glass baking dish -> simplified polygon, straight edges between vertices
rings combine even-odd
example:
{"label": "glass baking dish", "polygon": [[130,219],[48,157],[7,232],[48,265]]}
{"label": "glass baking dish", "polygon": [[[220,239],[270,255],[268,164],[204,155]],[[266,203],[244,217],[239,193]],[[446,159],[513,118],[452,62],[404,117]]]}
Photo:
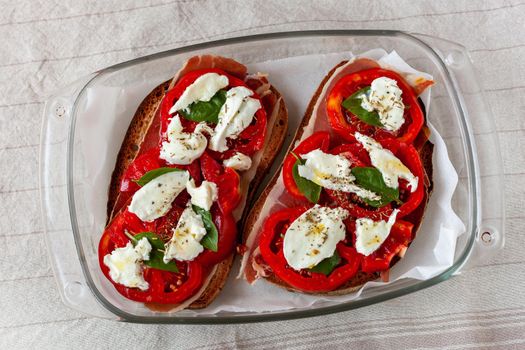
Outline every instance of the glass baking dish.
{"label": "glass baking dish", "polygon": [[[477,81],[478,77],[466,49],[455,43],[423,35],[381,30],[331,30],[274,33],[215,41],[162,52],[112,66],[87,76],[50,96],[45,106],[41,140],[40,171],[41,201],[48,249],[61,296],[65,304],[84,313],[101,317],[144,323],[226,323],[280,320],[320,315],[352,309],[380,302],[425,288],[446,280],[466,267],[490,256],[504,245],[504,217],[502,167],[499,146],[489,108]],[[452,163],[460,178],[454,195],[452,206],[468,230],[458,239],[453,265],[433,278],[423,281],[403,279],[382,288],[365,290],[357,299],[345,303],[327,302],[315,307],[263,313],[247,312],[225,312],[214,315],[202,315],[199,311],[185,310],[175,313],[158,313],[126,300],[116,293],[100,272],[97,260],[97,245],[105,223],[105,207],[94,206],[90,197],[106,198],[110,176],[123,137],[138,105],[150,90],[160,83],[169,79],[188,57],[203,53],[211,53],[233,58],[249,66],[253,63],[314,54],[346,52],[360,53],[375,48],[395,50],[412,66],[433,75],[435,82],[427,118],[444,138]],[[96,99],[90,92],[95,86],[100,92],[118,86],[120,91],[109,119],[98,113]],[[290,113],[289,136],[282,150],[287,148],[304,112]],[[85,157],[87,149],[97,153],[96,163]],[[96,173],[86,171],[93,168],[99,169]]]}

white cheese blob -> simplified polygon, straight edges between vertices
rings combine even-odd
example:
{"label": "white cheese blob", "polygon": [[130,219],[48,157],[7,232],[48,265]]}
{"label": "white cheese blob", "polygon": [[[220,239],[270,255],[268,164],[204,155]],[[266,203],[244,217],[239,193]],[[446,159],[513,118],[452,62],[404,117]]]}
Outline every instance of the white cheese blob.
{"label": "white cheese blob", "polygon": [[391,229],[395,222],[399,210],[395,209],[390,216],[387,222],[383,221],[374,221],[369,218],[360,218],[356,220],[356,242],[355,247],[358,252],[366,256],[370,255],[380,247],[390,234]]}
{"label": "white cheese blob", "polygon": [[237,152],[231,157],[223,161],[223,166],[232,168],[236,170],[243,171],[247,170],[251,167],[252,163],[252,161],[250,157],[242,153],[238,152]]}
{"label": "white cheese blob", "polygon": [[316,205],[300,216],[290,225],[285,234],[284,238],[283,249],[285,258],[288,264],[296,270],[311,268],[317,265],[324,259],[330,257],[334,254],[337,243],[345,238],[346,229],[343,220],[347,218],[349,214],[348,211],[342,208],[332,208]]}
{"label": "white cheese blob", "polygon": [[173,116],[167,128],[167,136],[168,140],[163,142],[160,152],[160,158],[165,160],[170,164],[188,165],[203,154],[207,146],[207,140],[203,133],[204,131],[210,134],[214,131],[204,123],[199,123],[196,127],[193,133],[188,133],[183,131],[183,127],[181,123],[179,115]]}
{"label": "white cheese blob", "polygon": [[373,192],[362,188],[358,186],[354,183],[355,178],[351,172],[351,162],[344,156],[328,154],[319,149],[317,149],[300,156],[306,160],[305,165],[298,165],[298,172],[300,176],[309,180],[325,188],[329,189],[357,194],[360,198],[366,198],[372,200],[379,200],[381,197]]}
{"label": "white cheese blob", "polygon": [[414,176],[408,168],[389,150],[382,147],[381,144],[376,141],[372,138],[356,132],[355,137],[363,146],[368,152],[373,166],[378,169],[381,173],[384,181],[387,186],[395,189],[399,187],[399,177],[409,182],[411,192],[413,192],[417,189],[418,183],[418,177]]}
{"label": "white cheese blob", "polygon": [[222,152],[228,150],[226,138],[236,139],[241,132],[250,125],[255,114],[261,107],[259,100],[249,97],[254,94],[250,89],[241,86],[235,87],[227,91],[226,95],[227,99],[221,108],[218,117],[218,123],[210,140],[209,146],[211,150]]}
{"label": "white cheese blob", "polygon": [[218,197],[218,191],[217,186],[215,183],[207,181],[202,181],[201,185],[197,187],[193,179],[192,179],[186,184],[186,188],[191,197],[191,202],[192,204],[209,211],[214,201],[216,201]]}
{"label": "white cheese blob", "polygon": [[368,95],[364,94],[360,97],[362,98],[361,107],[370,112],[377,111],[381,122],[384,128],[390,131],[395,131],[399,130],[405,121],[404,116],[404,105],[401,97],[402,91],[398,86],[395,80],[385,77],[381,77],[372,81],[370,91]]}
{"label": "white cheese blob", "polygon": [[150,259],[149,255],[152,249],[152,247],[149,241],[146,237],[141,238],[136,244],[134,248],[137,253],[139,254],[140,258],[141,261],[145,261]]}
{"label": "white cheese blob", "polygon": [[198,101],[208,102],[219,90],[228,86],[229,82],[228,78],[226,76],[215,73],[206,73],[198,78],[190,85],[186,89],[169,111],[170,115],[180,110],[184,110],[191,104]]}
{"label": "white cheese blob", "polygon": [[166,263],[173,259],[181,261],[191,261],[201,253],[205,248],[200,244],[201,239],[206,235],[206,230],[202,221],[202,217],[194,212],[190,205],[182,213],[175,229],[173,229],[173,235],[169,242],[165,243],[165,252],[163,260]]}
{"label": "white cheese blob", "polygon": [[134,247],[131,242],[128,242],[126,246],[121,248],[117,248],[110,254],[105,255],[103,261],[105,265],[109,268],[109,274],[112,280],[115,282],[131,288],[138,288],[144,291],[149,288],[148,282],[144,280],[141,262],[149,259],[149,254],[152,248],[147,238],[143,237]]}
{"label": "white cheese blob", "polygon": [[151,222],[158,218],[163,216],[171,209],[171,205],[174,199],[184,190],[189,179],[189,173],[186,171],[174,171],[158,176],[139,189],[133,196],[130,204],[127,209],[138,216],[140,220],[147,222]]}

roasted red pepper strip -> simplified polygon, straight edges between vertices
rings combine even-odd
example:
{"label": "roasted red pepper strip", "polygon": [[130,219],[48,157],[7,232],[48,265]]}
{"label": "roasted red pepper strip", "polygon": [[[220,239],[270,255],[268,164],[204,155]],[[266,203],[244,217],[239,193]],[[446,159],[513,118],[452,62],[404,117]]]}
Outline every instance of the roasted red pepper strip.
{"label": "roasted red pepper strip", "polygon": [[282,175],[283,173],[283,180],[286,190],[293,196],[299,199],[303,199],[307,201],[306,197],[301,193],[297,186],[293,177],[293,168],[297,160],[295,155],[300,156],[316,149],[320,149],[325,152],[328,150],[330,142],[330,136],[328,132],[316,132],[304,140],[291,152],[287,155],[284,161]]}
{"label": "roasted red pepper strip", "polygon": [[[408,167],[413,174],[418,178],[418,186],[415,192],[410,192],[406,181],[400,179],[399,183],[400,193],[405,193],[401,198],[403,203],[398,207],[399,211],[397,217],[401,218],[407,215],[418,207],[423,198],[424,192],[424,170],[417,150],[411,145],[399,142],[393,139],[381,141],[383,147],[392,151],[395,156],[399,158],[404,165]],[[329,196],[342,207],[348,210],[353,217],[367,217],[377,220],[386,218],[392,213],[394,206],[390,203],[382,207],[376,208],[369,206],[356,195],[339,191],[324,189]],[[329,151],[329,153],[342,155],[352,161],[352,167],[364,167],[371,166],[371,162],[368,153],[359,142],[341,145]]]}
{"label": "roasted red pepper strip", "polygon": [[[252,155],[263,147],[266,132],[267,116],[264,108],[260,108],[254,115],[254,119],[251,125],[241,132],[237,139],[227,139],[228,150],[224,152],[216,152],[210,151],[210,154],[216,159],[225,159],[229,158],[238,152],[248,155]],[[181,96],[188,86],[201,76],[208,73],[216,73],[228,77],[229,83],[228,88],[240,86],[248,87],[245,82],[219,69],[207,69],[192,71],[183,76],[172,89],[167,92],[161,103],[160,109],[161,119],[161,136],[160,145],[166,139],[165,134],[172,116],[169,111],[177,100]],[[181,118],[182,124],[186,131],[192,132],[198,123]],[[254,92],[253,98],[260,100],[259,96]]]}
{"label": "roasted red pepper strip", "polygon": [[398,213],[397,218],[401,218],[407,215],[416,209],[421,203],[423,199],[425,191],[424,183],[425,173],[423,165],[419,154],[413,145],[398,142],[395,140],[384,140],[382,143],[383,147],[390,149],[400,160],[405,166],[409,168],[413,175],[418,178],[418,184],[417,189],[413,192],[411,192],[406,181],[400,179],[399,184],[401,193],[403,191],[408,193],[408,197],[400,207],[398,208],[400,212]]}
{"label": "roasted red pepper strip", "polygon": [[[324,189],[328,196],[341,206],[349,211],[351,216],[356,217],[368,217],[374,219],[378,219],[389,216],[392,211],[392,205],[387,203],[384,207],[374,208],[369,206],[359,198],[356,194],[339,191]],[[359,143],[354,143],[350,144],[343,144],[329,151],[329,153],[344,156],[352,161],[352,167],[364,167],[371,166],[368,154],[364,148]]]}
{"label": "roasted red pepper strip", "polygon": [[[379,68],[373,68],[344,76],[338,81],[327,96],[326,104],[328,119],[330,124],[335,131],[348,141],[355,141],[354,135],[356,131],[366,135],[374,137],[377,140],[388,138],[396,138],[401,142],[410,143],[414,141],[424,123],[424,115],[419,105],[414,89],[398,74],[392,71]],[[385,129],[367,124],[342,107],[342,102],[350,96],[360,89],[371,85],[372,81],[381,77],[386,77],[396,80],[398,86],[402,91],[402,99],[405,106],[405,122],[401,128],[395,132],[391,132]]]}
{"label": "roasted red pepper strip", "polygon": [[103,262],[104,256],[111,253],[117,247],[111,238],[110,234],[106,230],[101,239],[99,245],[99,264],[104,274],[113,284],[118,292],[127,298],[138,302],[168,304],[174,304],[182,302],[195,294],[202,285],[204,277],[203,268],[198,262],[176,262],[180,273],[167,272],[149,268],[145,268],[143,272],[144,278],[149,284],[148,290],[144,291],[137,288],[129,288],[125,286],[114,282],[109,275],[109,269]]}
{"label": "roasted red pepper strip", "polygon": [[262,256],[264,260],[271,268],[275,275],[291,286],[302,291],[313,292],[324,292],[334,290],[348,281],[357,273],[361,262],[361,256],[357,253],[353,247],[345,246],[341,241],[337,246],[337,250],[342,259],[343,263],[338,266],[328,275],[310,272],[306,270],[296,271],[287,264],[282,247],[282,239],[280,235],[284,234],[290,224],[310,207],[305,206],[292,208],[284,209],[274,213],[267,218],[263,226],[259,245]]}
{"label": "roasted red pepper strip", "polygon": [[389,269],[393,257],[403,249],[408,247],[408,245],[411,239],[413,224],[400,220],[395,223],[391,230],[390,234],[380,247],[373,253],[363,258],[362,265],[361,265],[363,272],[372,273]]}

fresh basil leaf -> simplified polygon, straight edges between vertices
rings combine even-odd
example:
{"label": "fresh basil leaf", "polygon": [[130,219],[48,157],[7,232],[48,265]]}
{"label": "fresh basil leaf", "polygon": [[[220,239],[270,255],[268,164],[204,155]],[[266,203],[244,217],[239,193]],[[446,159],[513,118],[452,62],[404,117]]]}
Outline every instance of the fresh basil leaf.
{"label": "fresh basil leaf", "polygon": [[361,106],[362,100],[362,95],[368,95],[371,88],[372,87],[368,86],[359,90],[346,99],[342,102],[342,106],[353,114],[358,118],[367,124],[380,127],[383,126],[380,120],[379,114],[375,111],[370,112],[365,109]]}
{"label": "fresh basil leaf", "polygon": [[309,270],[310,272],[321,273],[325,275],[329,275],[341,261],[341,259],[337,251],[335,251],[333,256],[330,257],[323,260],[318,264]]}
{"label": "fresh basil leaf", "polygon": [[182,171],[181,169],[168,167],[162,167],[150,171],[145,174],[139,179],[137,180],[132,180],[135,182],[141,187],[145,185],[149,182],[157,177],[162,175],[168,173],[176,171]]}
{"label": "fresh basil leaf", "polygon": [[381,196],[381,200],[371,200],[364,198],[362,199],[371,206],[376,207],[382,207],[393,201],[399,202],[399,190],[387,186],[383,179],[381,172],[377,169],[373,167],[356,167],[351,170],[356,179],[355,182],[361,187],[371,191]]}
{"label": "fresh basil leaf", "polygon": [[218,231],[214,223],[210,212],[202,208],[192,204],[192,208],[195,213],[201,216],[203,223],[207,233],[200,242],[202,246],[214,252],[218,252]]}
{"label": "fresh basil leaf", "polygon": [[164,242],[158,235],[153,232],[143,232],[133,236],[133,237],[136,242],[137,242],[143,238],[147,238],[153,248],[157,249],[164,250]]}
{"label": "fresh basil leaf", "polygon": [[142,262],[146,265],[146,266],[157,269],[166,271],[175,272],[175,273],[179,272],[178,268],[175,262],[176,261],[169,261],[168,263],[164,263],[163,259],[164,257],[164,253],[156,249],[153,249],[150,253],[150,259]]}
{"label": "fresh basil leaf", "polygon": [[318,203],[322,187],[307,179],[300,176],[298,170],[299,165],[304,165],[305,161],[299,158],[298,158],[295,163],[292,170],[293,177],[296,184],[299,190],[309,201],[313,203]]}
{"label": "fresh basil leaf", "polygon": [[177,273],[179,271],[177,266],[175,262],[173,261],[166,263],[163,261],[164,255],[164,248],[165,250],[164,242],[158,235],[153,232],[143,232],[133,236],[129,235],[134,245],[143,238],[147,238],[152,247],[152,249],[149,255],[149,260],[143,261],[144,265],[153,268]]}
{"label": "fresh basil leaf", "polygon": [[220,110],[226,100],[226,91],[220,90],[208,101],[198,101],[193,103],[189,105],[187,109],[178,112],[186,119],[197,122],[204,122],[217,123]]}

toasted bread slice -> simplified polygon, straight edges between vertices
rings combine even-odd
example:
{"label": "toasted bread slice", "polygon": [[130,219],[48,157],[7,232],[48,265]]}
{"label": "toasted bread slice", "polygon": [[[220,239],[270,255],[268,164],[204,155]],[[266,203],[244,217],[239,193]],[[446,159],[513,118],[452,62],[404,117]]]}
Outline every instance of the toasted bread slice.
{"label": "toasted bread slice", "polygon": [[[119,189],[123,174],[132,161],[140,154],[157,145],[160,125],[159,105],[165,94],[177,81],[181,77],[192,70],[208,68],[220,68],[233,75],[244,79],[246,75],[246,67],[232,59],[208,55],[191,57],[174,78],[159,85],[148,94],[138,108],[132,120],[122,143],[113,172],[109,189],[107,208],[108,223],[121,209],[128,198],[121,197]],[[266,110],[268,119],[265,146],[261,152],[257,167],[247,189],[246,198],[246,203],[250,203],[258,187],[280,150],[285,139],[288,123],[288,113],[282,97],[278,90],[267,82],[265,77],[260,76],[265,83],[258,84],[267,86],[264,92],[263,106]],[[219,294],[225,283],[234,259],[234,253],[216,266],[212,276],[208,280],[207,284],[197,297],[186,307],[193,309],[203,308],[210,304]],[[170,311],[174,306],[156,306],[152,309]],[[243,210],[247,212],[248,204]],[[244,213],[241,213],[239,217],[244,217]]]}
{"label": "toasted bread slice", "polygon": [[[266,275],[260,276],[258,272],[253,269],[252,265],[256,256],[254,253],[258,244],[258,238],[256,238],[254,243],[248,249],[246,260],[241,267],[241,271],[249,282],[253,281],[253,276],[258,275],[271,283],[279,286],[290,291],[298,292],[317,295],[344,295],[355,291],[362,287],[366,282],[375,280],[380,277],[380,273],[375,273],[369,274],[360,271],[349,281],[335,290],[328,292],[317,292],[311,293],[298,290],[289,285],[278,277],[272,273],[267,271]],[[433,146],[428,140],[429,132],[426,125],[418,136],[420,145],[419,150],[426,174],[424,183],[426,192],[423,202],[417,210],[406,218],[414,224],[414,232],[416,232],[421,223],[432,188],[432,156]],[[325,93],[328,87],[327,84],[332,84],[336,79],[335,75],[340,76],[344,70],[349,61],[343,61],[334,67],[325,77],[317,89],[310,101],[302,121],[287,152],[290,152],[301,138],[305,129],[310,123],[311,119],[317,117],[316,110],[320,104],[324,103]],[[257,221],[262,214],[263,208],[270,193],[277,182],[280,176],[282,168],[282,163],[281,166],[257,200],[248,214],[245,223],[245,228],[250,228],[255,226]],[[378,66],[377,62],[367,59],[359,59],[351,63],[353,71],[357,71]],[[250,231],[244,230],[243,242],[247,242],[250,235],[257,234],[260,227]]]}

